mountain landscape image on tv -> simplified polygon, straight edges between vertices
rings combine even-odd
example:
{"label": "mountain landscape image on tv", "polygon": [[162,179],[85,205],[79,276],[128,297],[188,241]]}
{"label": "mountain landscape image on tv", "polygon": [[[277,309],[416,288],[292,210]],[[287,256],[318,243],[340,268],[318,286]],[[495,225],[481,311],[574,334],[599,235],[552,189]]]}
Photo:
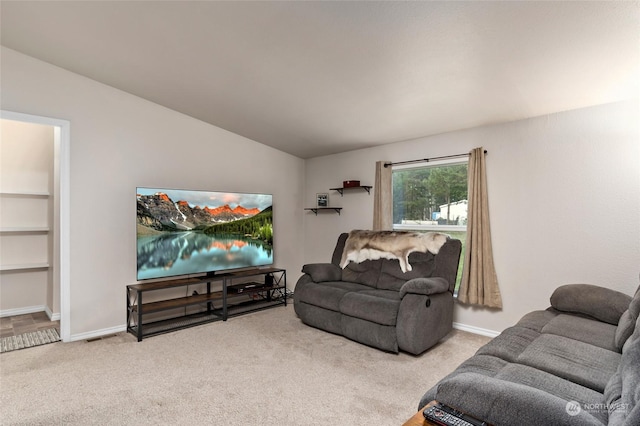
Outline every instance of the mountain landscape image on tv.
{"label": "mountain landscape image on tv", "polygon": [[273,218],[271,194],[258,194],[148,188],[138,187],[136,191],[137,207],[137,280],[203,273],[273,264]]}

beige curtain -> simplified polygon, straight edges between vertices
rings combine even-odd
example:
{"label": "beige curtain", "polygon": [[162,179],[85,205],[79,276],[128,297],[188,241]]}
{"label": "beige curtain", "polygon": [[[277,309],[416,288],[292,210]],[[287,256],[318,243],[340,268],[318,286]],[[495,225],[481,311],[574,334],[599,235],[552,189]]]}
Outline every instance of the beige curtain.
{"label": "beige curtain", "polygon": [[391,230],[393,225],[392,222],[392,172],[391,167],[384,167],[385,161],[377,161],[376,166],[374,189],[374,201],[373,224],[373,230]]}
{"label": "beige curtain", "polygon": [[484,149],[480,147],[471,151],[468,170],[468,217],[466,246],[462,278],[458,296],[458,300],[464,303],[485,306],[495,308],[502,308],[502,302],[493,260],[490,230],[486,176],[486,167]]}

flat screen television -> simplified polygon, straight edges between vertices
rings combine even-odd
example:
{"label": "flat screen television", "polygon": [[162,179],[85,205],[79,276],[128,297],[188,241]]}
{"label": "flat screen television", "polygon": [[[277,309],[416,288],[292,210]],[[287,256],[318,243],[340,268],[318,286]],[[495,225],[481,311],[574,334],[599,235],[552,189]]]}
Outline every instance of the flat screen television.
{"label": "flat screen television", "polygon": [[137,279],[142,280],[204,273],[269,265],[273,264],[273,225],[272,194],[237,193],[138,187],[136,191],[137,209]]}

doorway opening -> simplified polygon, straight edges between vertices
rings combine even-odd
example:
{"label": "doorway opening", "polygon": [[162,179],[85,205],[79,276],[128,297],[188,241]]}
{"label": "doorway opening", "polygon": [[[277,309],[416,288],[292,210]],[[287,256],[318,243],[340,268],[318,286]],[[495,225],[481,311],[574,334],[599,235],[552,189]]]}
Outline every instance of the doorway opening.
{"label": "doorway opening", "polygon": [[[20,277],[23,272],[31,274],[36,273],[46,274],[46,288],[37,290],[46,292],[43,309],[52,321],[60,320],[60,336],[63,342],[70,340],[71,333],[70,320],[70,179],[70,121],[1,110],[0,117],[3,127],[10,128],[10,123],[35,124],[49,134],[53,147],[49,147],[52,161],[49,182],[43,187],[42,181],[47,180],[39,175],[40,172],[7,174],[0,183],[0,194],[2,198],[3,222],[1,227],[3,240],[10,239],[13,249],[5,252],[15,257],[2,261],[0,274],[8,276]],[[20,297],[20,286],[29,281],[17,277],[12,288],[7,283],[7,289]],[[38,217],[37,208],[33,213],[30,207],[37,206],[46,206],[46,218]],[[19,308],[0,311],[3,315],[21,312]],[[46,249],[39,248],[38,239],[45,242]],[[27,300],[25,310],[34,309]],[[26,286],[22,293],[26,296],[27,290]],[[27,160],[25,167],[30,167]],[[21,211],[30,213],[25,215]]]}

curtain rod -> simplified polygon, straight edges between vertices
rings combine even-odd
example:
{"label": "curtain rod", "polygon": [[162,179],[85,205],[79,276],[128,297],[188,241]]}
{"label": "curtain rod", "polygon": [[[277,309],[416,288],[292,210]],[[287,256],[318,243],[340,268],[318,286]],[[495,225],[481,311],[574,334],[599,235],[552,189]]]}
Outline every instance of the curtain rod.
{"label": "curtain rod", "polygon": [[[422,162],[428,162],[436,160],[448,159],[469,156],[470,154],[471,153],[459,154],[444,156],[429,158],[405,161],[389,163],[384,163],[384,168],[395,165],[415,163]],[[484,154],[486,154],[489,152],[486,150],[484,150]]]}

